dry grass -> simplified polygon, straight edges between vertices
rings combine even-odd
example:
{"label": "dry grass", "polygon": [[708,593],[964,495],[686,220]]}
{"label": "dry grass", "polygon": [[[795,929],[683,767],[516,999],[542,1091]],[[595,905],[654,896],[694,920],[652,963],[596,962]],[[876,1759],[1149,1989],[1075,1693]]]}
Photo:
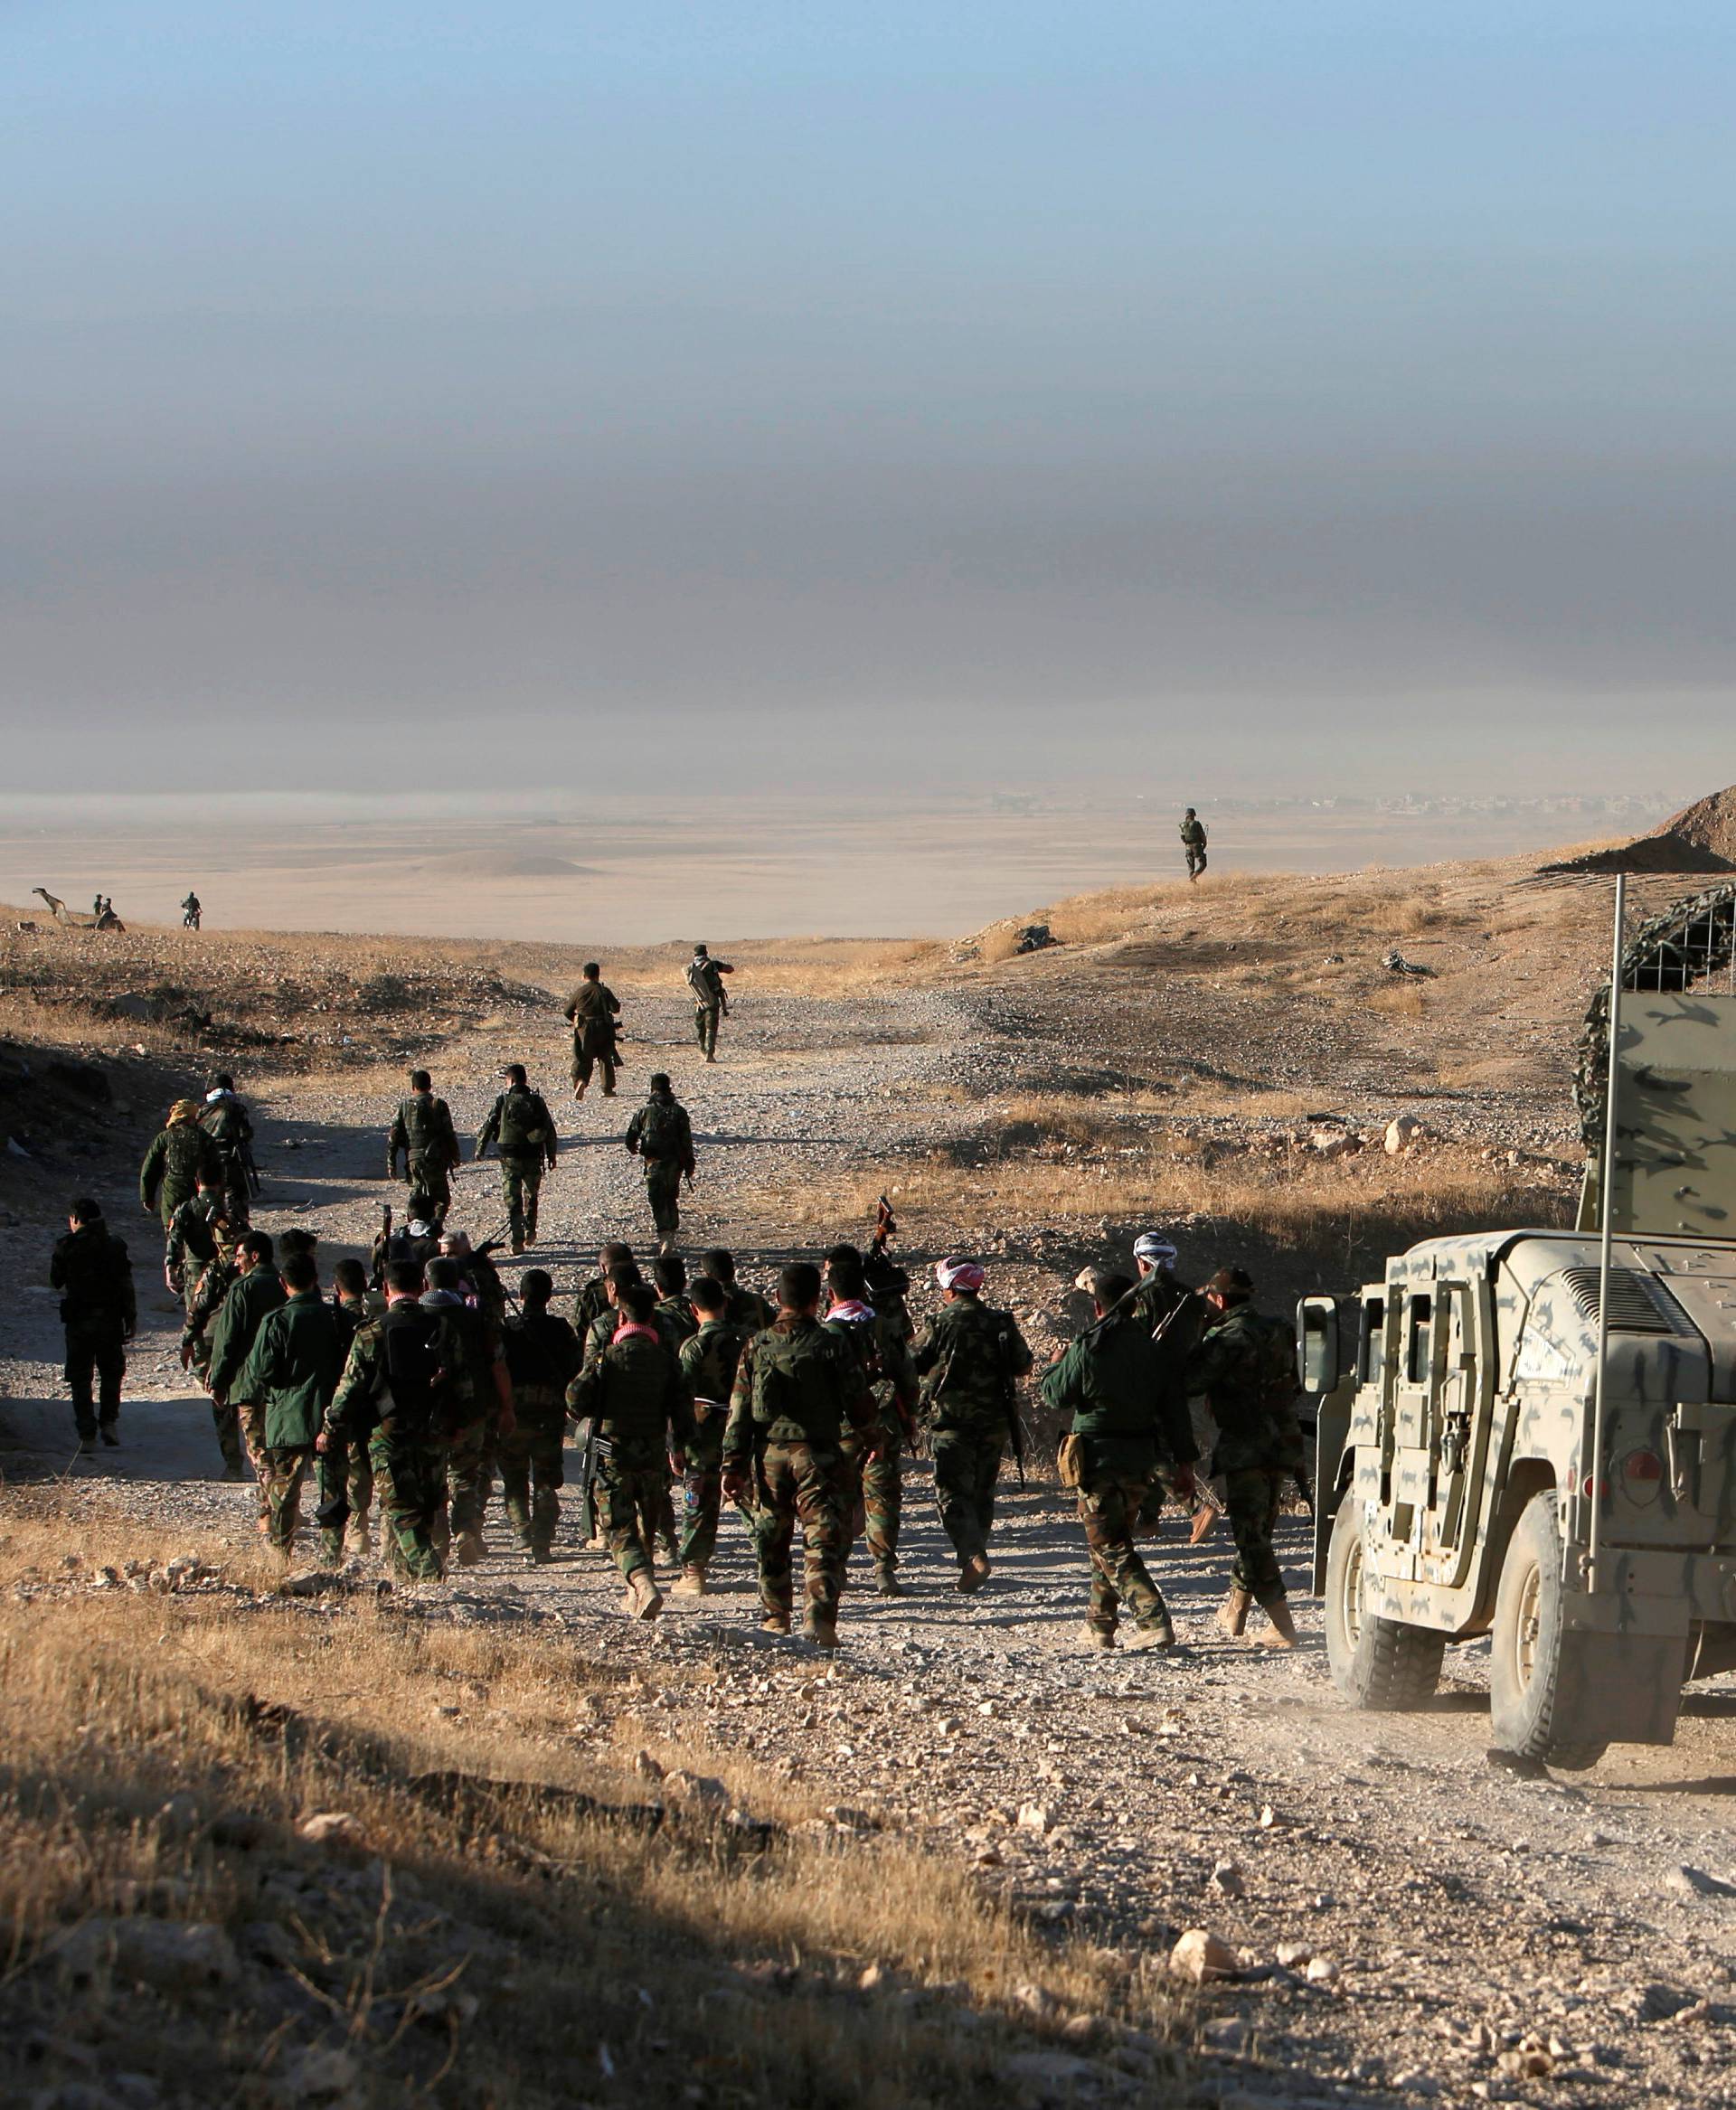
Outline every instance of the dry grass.
{"label": "dry grass", "polygon": [[[623,1762],[645,1739],[627,1677],[561,1639],[524,1629],[429,1625],[372,1600],[256,1601],[246,1565],[222,1546],[191,1547],[67,1505],[67,1496],[7,1492],[0,1504],[0,1587],[14,1602],[0,1634],[0,2095],[84,2073],[41,2047],[71,2044],[100,2072],[141,2071],[175,2093],[195,2071],[205,2098],[269,2105],[310,2098],[308,2058],[341,2054],[346,2103],[428,2102],[512,2110],[583,2100],[990,2105],[1005,2099],[1001,2062],[1032,2038],[1014,1989],[1040,1987],[1051,2030],[1076,2011],[1167,2030],[1175,2003],[1158,1982],[1111,1955],[1042,1943],[950,1865],[890,1834],[746,1831],[706,1818],[637,1823],[646,1792]],[[227,1929],[242,1963],[159,1998],[106,1961],[142,1919]],[[87,1587],[95,1563],[189,1550],[219,1562],[225,1588],[166,1597]],[[756,1818],[799,1823],[815,1800],[743,1761],[664,1747],[718,1775]],[[362,1842],[335,1851],[299,1842],[293,1825],[316,1809],[353,1814]],[[454,1798],[426,1777],[457,1772],[520,1785]],[[873,1993],[856,1989],[869,1961],[886,1973]],[[1175,2099],[1166,2069],[1149,2101]]]}

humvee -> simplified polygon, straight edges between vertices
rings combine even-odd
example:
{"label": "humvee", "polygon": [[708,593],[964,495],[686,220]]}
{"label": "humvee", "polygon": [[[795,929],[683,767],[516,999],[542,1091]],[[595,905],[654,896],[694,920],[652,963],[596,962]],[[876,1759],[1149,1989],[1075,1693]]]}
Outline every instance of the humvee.
{"label": "humvee", "polygon": [[1446,1644],[1489,1633],[1492,1719],[1496,1747],[1568,1769],[1592,1766],[1611,1742],[1670,1743],[1684,1681],[1736,1666],[1736,882],[1654,918],[1618,956],[1611,984],[1592,1004],[1577,1085],[1590,1159],[1576,1229],[1508,1229],[1417,1244],[1354,1299],[1310,1296],[1298,1306],[1298,1370],[1317,1414],[1314,1588],[1325,1597],[1329,1665],[1339,1691],[1365,1710],[1417,1708],[1435,1691]]}

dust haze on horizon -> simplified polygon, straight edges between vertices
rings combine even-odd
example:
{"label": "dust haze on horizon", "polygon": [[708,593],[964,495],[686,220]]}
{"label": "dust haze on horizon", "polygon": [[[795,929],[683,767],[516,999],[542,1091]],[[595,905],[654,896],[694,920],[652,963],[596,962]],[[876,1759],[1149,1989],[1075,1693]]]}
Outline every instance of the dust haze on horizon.
{"label": "dust haze on horizon", "polygon": [[1734,778],[1732,569],[1736,20],[1712,5],[1472,5],[1441,14],[1364,5],[883,6],[538,5],[262,8],[172,0],[150,13],[78,3],[0,19],[8,112],[0,160],[15,208],[0,301],[0,713],[11,792],[525,792],[549,786],[603,806],[805,795],[918,799],[1057,785],[1172,796],[1695,791]]}

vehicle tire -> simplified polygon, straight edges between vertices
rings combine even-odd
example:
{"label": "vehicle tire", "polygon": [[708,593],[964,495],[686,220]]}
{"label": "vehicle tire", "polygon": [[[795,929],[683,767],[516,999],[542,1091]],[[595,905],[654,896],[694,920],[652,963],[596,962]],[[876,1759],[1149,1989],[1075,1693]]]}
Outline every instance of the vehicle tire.
{"label": "vehicle tire", "polygon": [[1363,1505],[1347,1494],[1335,1513],[1328,1550],[1326,1580],[1326,1628],[1329,1666],[1336,1687],[1354,1706],[1368,1711],[1407,1711],[1424,1706],[1437,1689],[1446,1636],[1391,1618],[1366,1614],[1362,1602],[1365,1520]]}
{"label": "vehicle tire", "polygon": [[1559,1737],[1554,1722],[1562,1679],[1563,1629],[1561,1578],[1561,1545],[1557,1494],[1552,1489],[1533,1496],[1524,1510],[1506,1550],[1497,1590],[1493,1625],[1490,1676],[1492,1728],[1495,1748],[1566,1770],[1582,1770],[1596,1764],[1607,1748],[1607,1739]]}

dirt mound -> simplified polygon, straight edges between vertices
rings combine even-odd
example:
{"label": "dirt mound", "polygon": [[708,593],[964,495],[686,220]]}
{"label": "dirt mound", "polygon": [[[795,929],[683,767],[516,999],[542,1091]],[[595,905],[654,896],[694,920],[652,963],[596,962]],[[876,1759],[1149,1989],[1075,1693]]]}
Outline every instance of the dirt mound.
{"label": "dirt mound", "polygon": [[1622,871],[1645,874],[1714,874],[1736,870],[1736,787],[1731,787],[1690,804],[1647,833],[1630,841],[1541,867],[1543,875],[1559,875]]}

